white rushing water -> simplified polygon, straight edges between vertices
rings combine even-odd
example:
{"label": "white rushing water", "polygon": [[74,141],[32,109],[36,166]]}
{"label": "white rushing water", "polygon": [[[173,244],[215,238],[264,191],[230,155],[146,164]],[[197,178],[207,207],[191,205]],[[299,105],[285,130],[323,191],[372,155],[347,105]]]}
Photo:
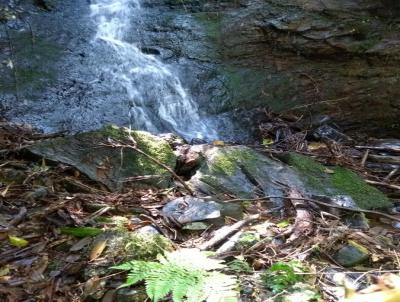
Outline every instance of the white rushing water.
{"label": "white rushing water", "polygon": [[105,62],[99,62],[99,66],[116,87],[120,87],[126,95],[127,110],[120,114],[129,114],[130,122],[133,129],[147,130],[155,133],[173,131],[187,138],[199,138],[214,139],[216,135],[215,131],[207,127],[202,121],[199,115],[197,105],[186,92],[177,76],[171,68],[152,55],[142,53],[139,43],[127,43],[127,36],[134,31],[139,31],[141,28],[132,28],[133,23],[137,24],[141,22],[132,22],[132,18],[139,20],[143,12],[139,0],[93,0],[91,6],[91,16],[97,26],[97,32],[93,43],[106,43],[107,47],[111,47],[115,60],[105,60]]}

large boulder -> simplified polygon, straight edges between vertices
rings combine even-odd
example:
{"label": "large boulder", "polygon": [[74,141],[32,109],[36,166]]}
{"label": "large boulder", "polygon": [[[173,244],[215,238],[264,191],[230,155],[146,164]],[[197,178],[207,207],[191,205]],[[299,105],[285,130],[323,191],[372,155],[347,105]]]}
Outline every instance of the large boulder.
{"label": "large boulder", "polygon": [[224,147],[206,147],[202,150],[205,159],[203,164],[189,182],[196,190],[204,194],[226,196],[226,194],[241,198],[254,198],[260,196],[272,196],[271,200],[277,206],[281,205],[282,198],[287,192],[288,188],[294,188],[307,197],[322,198],[324,202],[332,202],[348,207],[358,207],[367,209],[388,207],[391,203],[383,193],[367,184],[360,176],[343,167],[326,167],[308,157],[296,154],[286,154],[279,157],[283,160],[274,159],[245,146],[228,146]]}
{"label": "large boulder", "polygon": [[140,131],[131,131],[126,128],[121,128],[114,126],[107,126],[99,130],[78,134],[73,136],[56,138],[37,143],[28,148],[30,152],[50,160],[67,164],[73,166],[85,174],[92,179],[102,183],[112,190],[116,190],[120,189],[127,178],[139,176],[151,176],[148,180],[140,182],[159,187],[168,187],[171,183],[171,174],[163,167],[148,158],[129,148],[114,148],[110,146],[109,139],[130,144],[129,135],[131,135],[136,142],[138,147],[149,155],[174,170],[176,163],[176,157],[167,141],[161,138],[146,132]]}
{"label": "large boulder", "polygon": [[272,159],[244,146],[228,146],[226,147],[212,147],[203,149],[205,160],[203,165],[191,179],[189,183],[197,190],[208,195],[222,195],[227,194],[238,197],[245,198],[251,198],[267,195],[277,197],[272,199],[278,204],[285,193],[285,187],[279,183],[289,184],[304,191],[305,189],[302,182],[295,171],[281,162]]}

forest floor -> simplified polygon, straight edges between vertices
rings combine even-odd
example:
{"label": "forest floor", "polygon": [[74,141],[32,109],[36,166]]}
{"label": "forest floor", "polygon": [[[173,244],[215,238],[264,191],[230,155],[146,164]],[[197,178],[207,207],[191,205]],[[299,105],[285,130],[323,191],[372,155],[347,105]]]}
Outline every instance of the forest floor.
{"label": "forest floor", "polygon": [[[89,273],[87,268],[94,268],[103,261],[107,252],[106,240],[93,241],[97,234],[119,227],[131,232],[151,225],[172,240],[173,249],[198,247],[208,251],[228,240],[229,235],[241,230],[253,235],[255,230],[268,230],[274,237],[272,243],[248,236],[241,250],[227,250],[216,257],[227,261],[226,272],[239,277],[242,301],[337,301],[346,290],[349,301],[400,301],[400,283],[397,276],[400,268],[399,237],[400,216],[395,205],[393,212],[381,214],[377,211],[365,211],[370,225],[366,228],[349,228],[340,217],[340,212],[336,213],[311,207],[306,210],[312,213],[313,221],[306,221],[306,227],[298,217],[302,209],[292,202],[286,205],[285,217],[278,217],[254,206],[249,208],[243,221],[226,220],[227,232],[215,233],[210,228],[200,232],[182,230],[178,225],[166,220],[159,211],[167,201],[188,194],[178,186],[166,190],[126,188],[120,193],[109,192],[104,186],[91,180],[74,168],[63,164],[49,163],[24,151],[24,147],[49,137],[26,127],[2,123],[0,131],[0,301],[145,301],[128,292],[118,294],[116,288],[125,278],[125,274],[111,270]],[[384,190],[393,201],[400,200],[400,180],[398,168],[382,169],[400,157],[400,150],[392,146],[359,146],[337,143],[333,140],[324,144],[306,144],[305,134],[300,130],[293,132],[277,144],[272,144],[268,138],[272,130],[261,127],[265,143],[257,147],[272,152],[281,148],[312,155],[324,161],[347,166],[364,177],[368,182]],[[366,252],[368,260],[347,268],[340,264],[331,252],[345,242],[352,242]],[[288,125],[289,121],[280,119],[279,125]],[[348,278],[340,281],[341,273]],[[140,220],[132,219],[132,212]],[[354,290],[349,281],[355,281]]]}

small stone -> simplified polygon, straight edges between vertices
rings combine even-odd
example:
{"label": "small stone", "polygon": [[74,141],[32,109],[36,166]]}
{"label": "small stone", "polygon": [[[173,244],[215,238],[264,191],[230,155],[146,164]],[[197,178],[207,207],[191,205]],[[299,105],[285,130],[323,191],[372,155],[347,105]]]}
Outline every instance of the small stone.
{"label": "small stone", "polygon": [[136,230],[134,233],[140,235],[159,235],[160,233],[155,227],[151,225],[147,225],[147,226],[142,227]]}
{"label": "small stone", "polygon": [[326,125],[323,125],[314,130],[313,136],[317,139],[322,140],[327,139],[339,142],[348,141],[352,140],[347,136],[336,129],[330,126]]}
{"label": "small stone", "polygon": [[363,213],[357,213],[355,214],[345,215],[344,219],[344,223],[351,228],[358,229],[368,230],[369,229],[369,225],[368,220]]}
{"label": "small stone", "polygon": [[366,248],[359,244],[352,241],[348,241],[348,244],[343,247],[335,254],[334,259],[341,265],[345,267],[349,267],[357,265],[362,263],[369,259],[369,252]]}
{"label": "small stone", "polygon": [[184,224],[192,222],[218,218],[221,216],[221,210],[222,206],[214,201],[205,201],[199,198],[187,196],[181,197],[171,201],[163,207],[162,211],[165,216],[174,218],[178,223]]}
{"label": "small stone", "polygon": [[194,222],[187,224],[182,228],[185,230],[189,230],[193,231],[200,230],[204,230],[208,228],[209,226],[209,224],[202,222]]}
{"label": "small stone", "polygon": [[133,288],[135,289],[127,288],[123,288],[119,290],[118,291],[116,295],[116,302],[141,302],[146,301],[148,297],[147,296],[144,288]]}

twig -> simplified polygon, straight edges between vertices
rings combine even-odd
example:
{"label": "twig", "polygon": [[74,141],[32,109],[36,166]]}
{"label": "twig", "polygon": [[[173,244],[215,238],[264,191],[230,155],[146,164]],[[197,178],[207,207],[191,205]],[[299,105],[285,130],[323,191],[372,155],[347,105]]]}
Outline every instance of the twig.
{"label": "twig", "polygon": [[393,147],[388,147],[390,146],[385,147],[375,146],[355,146],[356,149],[366,149],[382,151],[396,152],[400,152],[400,146],[399,148]]}
{"label": "twig", "polygon": [[[305,198],[295,198],[298,200],[303,200],[308,202],[312,202],[327,207],[339,209],[347,211],[362,213],[378,215],[392,220],[400,222],[400,218],[387,214],[378,211],[361,209],[351,208],[346,207],[328,203],[313,199]],[[225,202],[240,201],[266,200],[268,199],[279,198],[284,198],[281,196],[265,196],[260,198],[252,199],[234,199],[225,201]],[[394,186],[398,189],[400,189],[400,186],[392,185],[389,186]],[[367,183],[371,183],[373,181],[366,180]],[[379,183],[377,184],[381,184],[383,183]]]}
{"label": "twig", "polygon": [[378,155],[372,155],[372,154],[368,156],[371,160],[372,161],[382,163],[396,164],[400,164],[400,156]]}
{"label": "twig", "polygon": [[364,154],[361,161],[361,167],[365,167],[365,164],[368,158],[370,150],[368,149],[367,149]]}
{"label": "twig", "polygon": [[397,190],[400,190],[400,186],[398,185],[390,184],[382,182],[374,181],[370,180],[366,180],[367,183],[374,185],[381,186]]}

